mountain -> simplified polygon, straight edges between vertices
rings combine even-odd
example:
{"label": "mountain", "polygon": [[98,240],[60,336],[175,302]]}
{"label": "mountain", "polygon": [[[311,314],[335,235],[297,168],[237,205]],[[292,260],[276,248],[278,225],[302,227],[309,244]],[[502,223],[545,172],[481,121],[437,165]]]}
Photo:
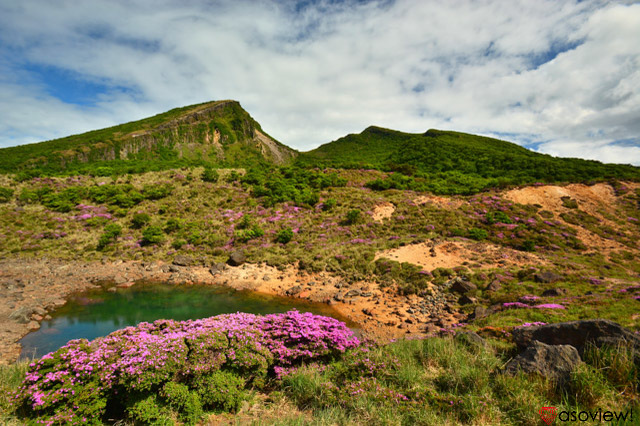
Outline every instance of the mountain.
{"label": "mountain", "polygon": [[98,165],[118,169],[128,169],[139,170],[165,168],[171,166],[206,164],[230,167],[244,166],[258,163],[285,164],[297,155],[296,151],[280,143],[266,134],[261,127],[236,101],[224,100],[178,108],[152,117],[108,128],[39,143],[0,149],[0,172],[11,172],[24,169],[39,169],[50,172],[69,171],[89,171]]}
{"label": "mountain", "polygon": [[[569,158],[559,158],[534,152],[513,143],[491,138],[451,131],[431,130],[421,134],[405,133],[373,126],[358,134],[351,134],[300,155],[297,160],[298,164],[340,168],[371,168],[389,171],[398,171],[430,180],[439,179],[454,181],[467,185],[470,179],[480,183],[479,189],[489,186],[543,182],[582,182],[611,179],[640,180],[640,168],[627,165],[604,164],[598,161]],[[433,186],[426,189],[438,192],[453,193],[460,191],[440,190]]]}

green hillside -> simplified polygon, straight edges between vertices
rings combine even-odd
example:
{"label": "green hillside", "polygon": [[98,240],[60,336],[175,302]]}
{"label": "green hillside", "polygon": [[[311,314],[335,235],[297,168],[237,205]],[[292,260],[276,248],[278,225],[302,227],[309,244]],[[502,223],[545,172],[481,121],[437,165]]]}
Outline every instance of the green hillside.
{"label": "green hillside", "polygon": [[263,132],[259,124],[236,101],[217,101],[179,108],[148,118],[104,129],[44,142],[0,149],[0,172],[21,172],[28,175],[68,173],[90,173],[135,172],[193,165],[211,165],[229,167],[253,165],[264,163],[280,164],[286,162],[295,155],[295,151],[279,143]]}
{"label": "green hillside", "polygon": [[391,172],[395,171],[412,177],[397,175],[385,180],[380,180],[369,185],[374,189],[386,189],[391,188],[428,190],[442,194],[472,193],[486,188],[540,182],[588,182],[615,179],[640,180],[640,168],[627,165],[604,164],[596,161],[568,158],[559,158],[533,152],[513,143],[495,139],[451,131],[430,130],[423,134],[411,134],[370,126],[360,134],[351,134],[301,155],[296,162],[303,166],[319,166],[339,168],[369,168]]}

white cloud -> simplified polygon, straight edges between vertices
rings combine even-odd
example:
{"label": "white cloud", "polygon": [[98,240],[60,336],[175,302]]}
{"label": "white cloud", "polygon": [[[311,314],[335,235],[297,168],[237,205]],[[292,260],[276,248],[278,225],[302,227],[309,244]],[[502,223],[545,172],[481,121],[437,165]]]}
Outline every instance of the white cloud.
{"label": "white cloud", "polygon": [[[161,2],[94,1],[60,5],[44,1],[0,2],[0,46],[0,72],[11,71],[13,78],[0,78],[0,146],[47,139],[139,118],[179,106],[216,99],[236,98],[263,126],[267,133],[302,151],[374,124],[418,133],[432,127],[487,134],[511,134],[513,142],[546,141],[538,147],[546,153],[639,164],[640,125],[640,29],[640,5],[597,1],[443,1],[398,0],[394,2],[342,3],[317,2],[296,12],[293,3],[271,1]],[[25,64],[43,64],[65,69],[115,89],[99,94],[90,108],[67,104],[48,94],[46,86],[26,78]],[[636,140],[631,144],[609,144],[616,140]]]}

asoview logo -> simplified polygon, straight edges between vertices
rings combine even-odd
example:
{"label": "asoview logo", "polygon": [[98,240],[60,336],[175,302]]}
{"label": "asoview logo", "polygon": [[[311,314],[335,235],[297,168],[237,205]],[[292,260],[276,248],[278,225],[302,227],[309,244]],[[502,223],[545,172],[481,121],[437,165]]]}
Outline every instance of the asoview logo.
{"label": "asoview logo", "polygon": [[543,407],[539,410],[539,414],[542,420],[550,426],[556,418],[562,422],[577,422],[596,421],[600,422],[605,421],[633,421],[633,408],[625,412],[607,411],[602,411],[602,409],[598,409],[597,411],[558,411],[556,407]]}

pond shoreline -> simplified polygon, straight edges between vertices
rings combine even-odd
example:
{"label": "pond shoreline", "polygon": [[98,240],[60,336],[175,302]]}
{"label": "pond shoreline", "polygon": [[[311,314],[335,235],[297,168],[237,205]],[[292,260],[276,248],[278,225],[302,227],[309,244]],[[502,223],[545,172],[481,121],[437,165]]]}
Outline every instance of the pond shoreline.
{"label": "pond shoreline", "polygon": [[181,266],[161,261],[111,261],[93,262],[52,259],[6,258],[0,260],[0,364],[8,364],[18,359],[21,349],[18,341],[27,334],[38,329],[47,315],[65,304],[71,294],[99,287],[108,281],[115,289],[132,286],[138,281],[158,281],[180,285],[199,284],[222,285],[239,290],[290,297],[328,304],[339,314],[358,324],[364,336],[381,341],[408,336],[423,335],[465,320],[463,314],[452,312],[444,297],[436,295],[427,299],[416,296],[398,296],[392,288],[380,289],[376,283],[362,282],[349,284],[340,278],[327,273],[311,274],[291,266],[282,271],[266,265],[245,264],[234,267],[219,264],[211,266]]}

